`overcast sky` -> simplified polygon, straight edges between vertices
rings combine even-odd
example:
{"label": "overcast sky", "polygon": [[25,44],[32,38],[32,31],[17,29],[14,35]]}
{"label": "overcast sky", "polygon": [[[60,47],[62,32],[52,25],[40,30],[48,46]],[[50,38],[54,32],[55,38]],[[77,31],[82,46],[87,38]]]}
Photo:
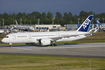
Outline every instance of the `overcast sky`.
{"label": "overcast sky", "polygon": [[24,12],[28,13],[32,13],[33,11],[37,11],[41,13],[44,12],[48,13],[49,12],[53,13],[54,16],[56,12],[61,12],[59,13],[64,14],[66,11],[67,13],[70,12],[74,15],[74,14],[79,15],[79,14],[82,10],[87,12],[92,11],[96,13],[96,14],[105,13],[105,0],[0,0],[0,14],[3,14],[5,12],[9,14],[12,13],[10,14],[16,13],[16,14],[20,12],[22,13]]}

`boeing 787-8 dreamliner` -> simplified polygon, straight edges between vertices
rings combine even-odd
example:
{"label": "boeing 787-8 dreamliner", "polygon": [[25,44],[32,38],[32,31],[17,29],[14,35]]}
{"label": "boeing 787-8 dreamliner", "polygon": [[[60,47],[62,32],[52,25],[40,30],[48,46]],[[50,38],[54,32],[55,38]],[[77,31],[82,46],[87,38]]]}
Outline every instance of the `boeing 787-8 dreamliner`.
{"label": "boeing 787-8 dreamliner", "polygon": [[93,16],[94,15],[91,15],[87,17],[87,18],[82,24],[76,31],[63,31],[49,32],[29,32],[17,33],[13,33],[6,35],[6,37],[2,39],[2,42],[6,43],[10,43],[8,44],[12,45],[12,43],[40,43],[38,44],[43,46],[48,45],[54,45],[55,47],[55,43],[58,42],[72,41],[84,38],[92,35],[89,31],[89,30]]}

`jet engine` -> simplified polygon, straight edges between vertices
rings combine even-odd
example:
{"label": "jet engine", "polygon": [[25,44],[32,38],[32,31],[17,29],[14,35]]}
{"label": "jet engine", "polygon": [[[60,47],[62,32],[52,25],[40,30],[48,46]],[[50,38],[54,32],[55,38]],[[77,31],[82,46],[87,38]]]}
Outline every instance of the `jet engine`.
{"label": "jet engine", "polygon": [[51,41],[50,39],[40,39],[39,41],[39,45],[45,46],[43,45],[50,45]]}

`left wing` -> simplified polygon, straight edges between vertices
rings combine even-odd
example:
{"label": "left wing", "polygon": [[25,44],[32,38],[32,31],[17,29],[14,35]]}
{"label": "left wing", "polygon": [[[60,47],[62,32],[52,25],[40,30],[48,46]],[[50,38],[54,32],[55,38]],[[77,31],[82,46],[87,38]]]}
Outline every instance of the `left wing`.
{"label": "left wing", "polygon": [[64,38],[75,37],[81,35],[92,35],[88,32],[84,33],[86,34],[80,34],[68,35],[63,35],[56,37],[51,37],[50,39],[54,40],[58,40]]}

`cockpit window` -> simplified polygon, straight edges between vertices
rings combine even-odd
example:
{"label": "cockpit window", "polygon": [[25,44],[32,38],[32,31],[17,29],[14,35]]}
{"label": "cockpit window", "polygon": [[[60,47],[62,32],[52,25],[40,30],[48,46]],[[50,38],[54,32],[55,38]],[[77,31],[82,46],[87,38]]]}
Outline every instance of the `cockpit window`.
{"label": "cockpit window", "polygon": [[5,36],[5,38],[9,38],[9,36]]}

